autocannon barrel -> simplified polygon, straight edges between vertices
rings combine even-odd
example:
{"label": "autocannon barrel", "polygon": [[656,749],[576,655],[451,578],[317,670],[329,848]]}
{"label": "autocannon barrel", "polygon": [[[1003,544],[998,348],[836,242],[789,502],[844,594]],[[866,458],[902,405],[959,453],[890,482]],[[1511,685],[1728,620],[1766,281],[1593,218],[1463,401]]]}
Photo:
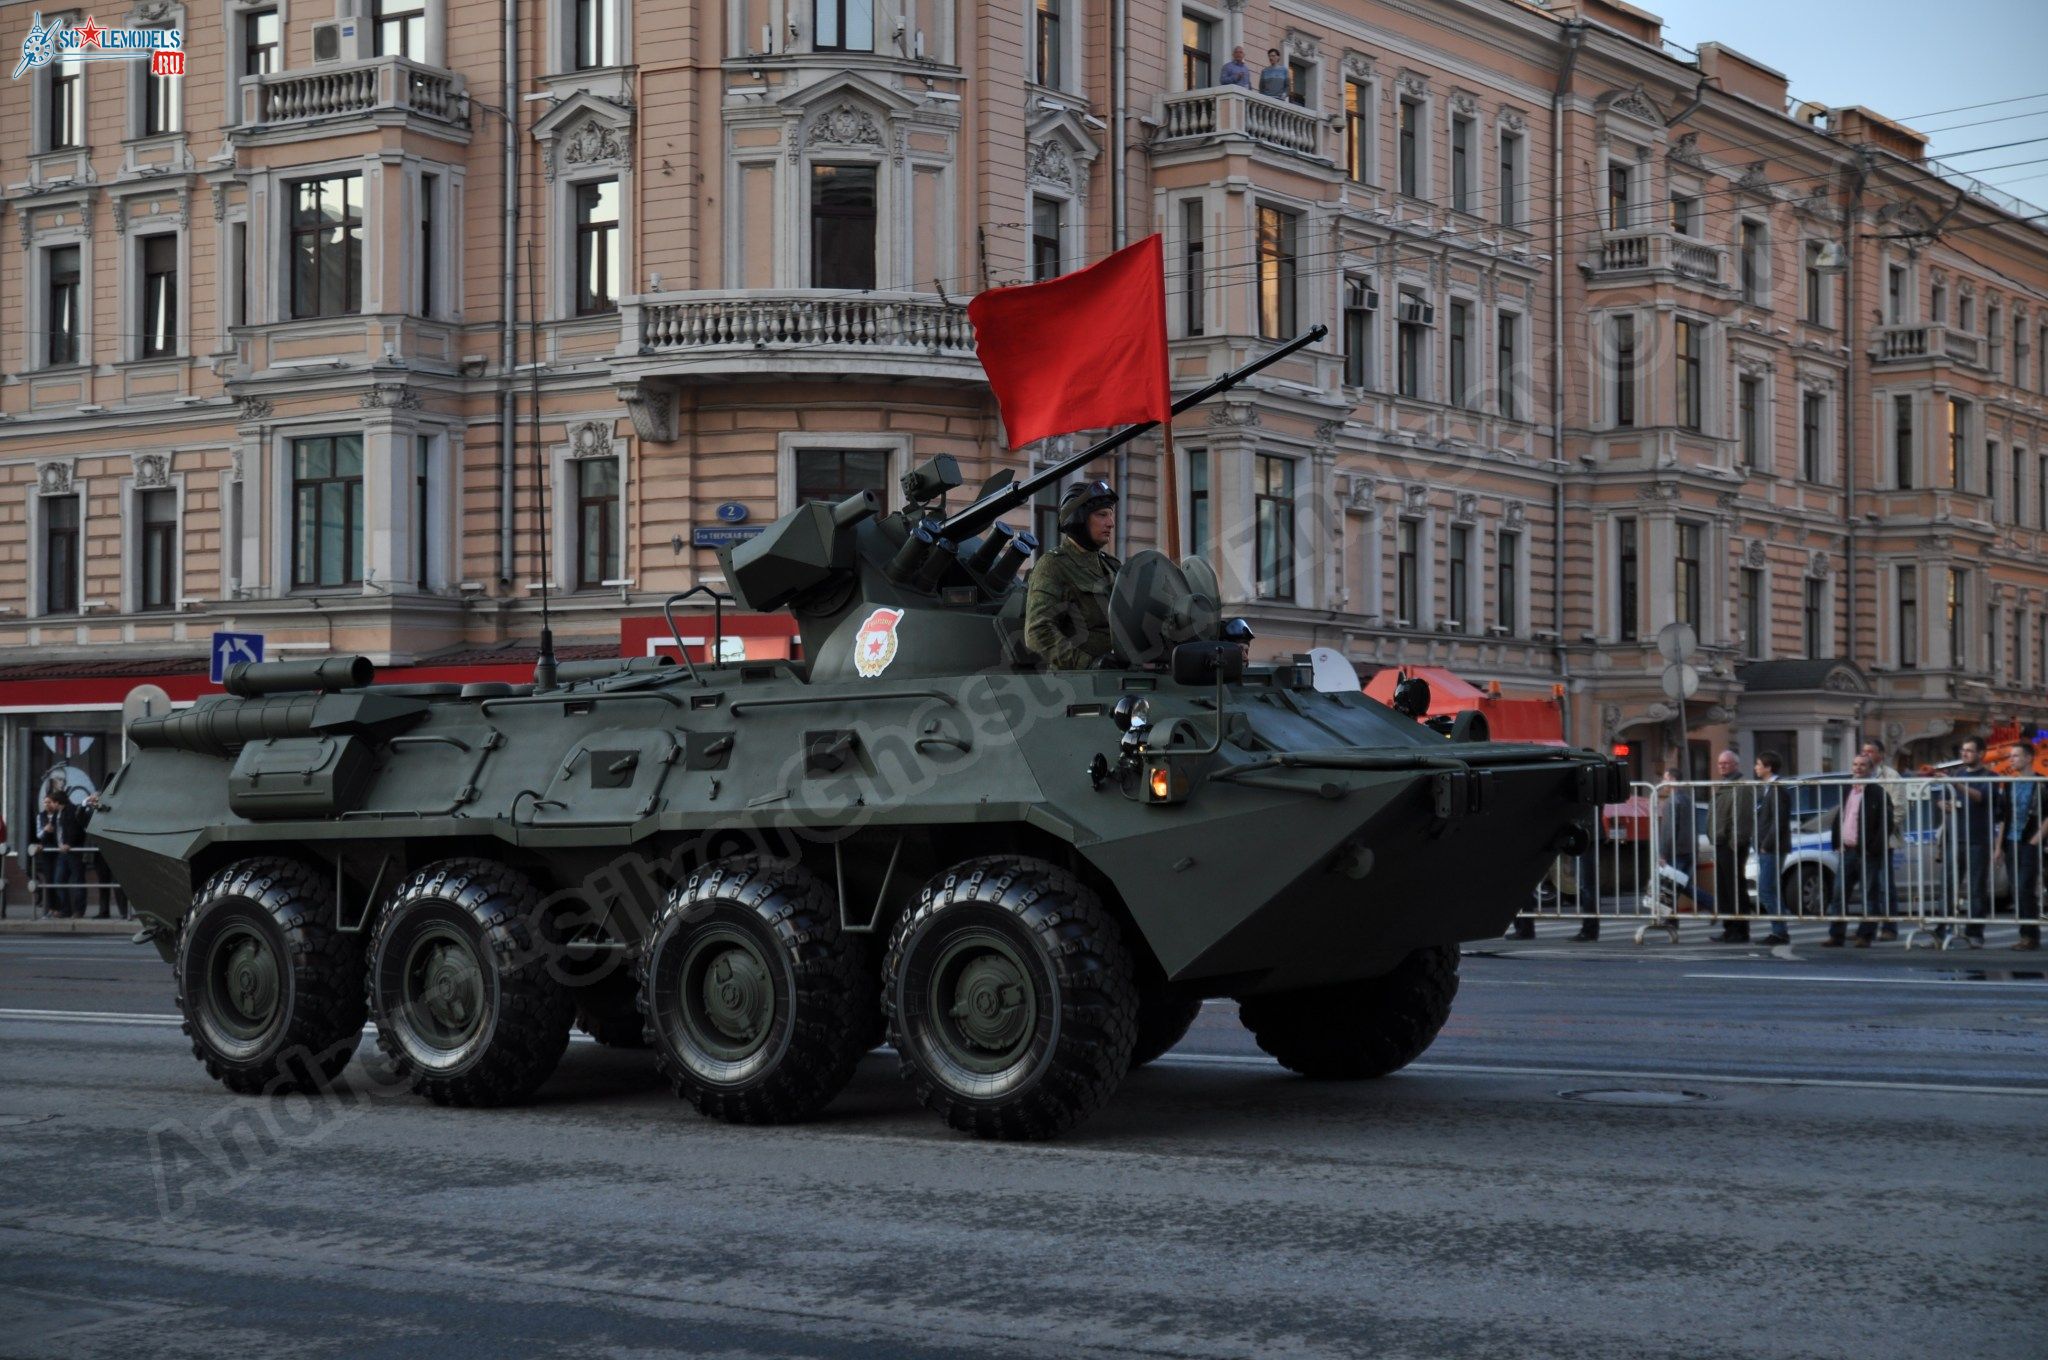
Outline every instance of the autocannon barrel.
{"label": "autocannon barrel", "polygon": [[223,685],[230,694],[245,697],[311,691],[323,692],[368,686],[374,678],[374,667],[367,657],[354,656],[275,662],[242,663],[229,667]]}
{"label": "autocannon barrel", "polygon": [[237,702],[230,700],[205,704],[161,716],[136,719],[128,728],[128,740],[138,748],[176,749],[223,756],[254,740],[306,735],[311,729],[320,695],[304,693]]}

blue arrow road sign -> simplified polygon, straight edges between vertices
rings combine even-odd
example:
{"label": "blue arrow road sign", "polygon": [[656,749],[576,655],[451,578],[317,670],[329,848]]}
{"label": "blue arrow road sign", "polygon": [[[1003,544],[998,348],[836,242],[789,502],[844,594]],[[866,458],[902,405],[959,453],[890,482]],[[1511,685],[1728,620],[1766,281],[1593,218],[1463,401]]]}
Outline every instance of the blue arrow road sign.
{"label": "blue arrow road sign", "polygon": [[221,632],[213,632],[210,665],[210,681],[216,684],[223,683],[228,667],[243,662],[261,662],[264,658],[264,635],[259,633]]}

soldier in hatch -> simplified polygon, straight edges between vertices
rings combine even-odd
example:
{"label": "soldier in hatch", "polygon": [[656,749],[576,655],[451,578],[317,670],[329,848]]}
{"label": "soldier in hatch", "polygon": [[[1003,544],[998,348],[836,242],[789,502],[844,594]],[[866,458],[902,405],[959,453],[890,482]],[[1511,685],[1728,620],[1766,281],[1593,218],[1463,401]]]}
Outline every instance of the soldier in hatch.
{"label": "soldier in hatch", "polygon": [[1103,480],[1089,480],[1072,485],[1061,500],[1058,519],[1060,538],[1056,547],[1041,555],[1029,578],[1024,643],[1052,669],[1083,669],[1118,665],[1107,621],[1107,608],[1118,561],[1106,551],[1115,534],[1118,494]]}

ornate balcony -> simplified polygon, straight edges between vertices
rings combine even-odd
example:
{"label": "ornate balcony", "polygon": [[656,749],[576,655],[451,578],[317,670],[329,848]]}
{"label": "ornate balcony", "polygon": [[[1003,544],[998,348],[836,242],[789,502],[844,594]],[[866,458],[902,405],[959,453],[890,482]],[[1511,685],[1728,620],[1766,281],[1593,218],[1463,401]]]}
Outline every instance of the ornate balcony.
{"label": "ornate balcony", "polygon": [[982,377],[964,304],[925,294],[823,290],[697,292],[648,294],[629,299],[621,308],[621,358],[637,371],[675,376],[710,375],[916,377],[978,382]]}
{"label": "ornate balcony", "polygon": [[1660,228],[1644,228],[1603,233],[1591,262],[1595,278],[1662,274],[1709,287],[1721,287],[1725,276],[1721,248]]}
{"label": "ornate balcony", "polygon": [[1327,159],[1324,119],[1308,109],[1231,85],[1166,96],[1161,101],[1156,143],[1165,146],[1239,137],[1261,146],[1312,158]]}
{"label": "ornate balcony", "polygon": [[416,118],[442,124],[466,124],[469,114],[465,84],[461,75],[396,56],[326,65],[247,78],[241,86],[243,127],[251,130],[285,126],[300,127],[316,120],[375,117]]}
{"label": "ornate balcony", "polygon": [[1906,365],[1930,362],[1950,361],[1973,367],[1981,367],[1984,361],[1985,343],[1983,337],[1936,324],[1886,325],[1876,331],[1873,341],[1873,357],[1877,363]]}

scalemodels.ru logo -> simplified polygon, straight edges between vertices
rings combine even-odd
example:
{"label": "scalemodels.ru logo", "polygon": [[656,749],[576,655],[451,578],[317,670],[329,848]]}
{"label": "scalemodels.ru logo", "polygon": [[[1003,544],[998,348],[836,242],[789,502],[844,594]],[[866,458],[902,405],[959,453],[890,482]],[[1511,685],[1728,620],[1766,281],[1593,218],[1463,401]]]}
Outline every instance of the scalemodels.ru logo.
{"label": "scalemodels.ru logo", "polygon": [[43,25],[38,10],[22,43],[20,60],[11,78],[58,61],[133,60],[148,59],[153,76],[182,76],[185,72],[181,28],[101,28],[90,15],[78,26]]}

